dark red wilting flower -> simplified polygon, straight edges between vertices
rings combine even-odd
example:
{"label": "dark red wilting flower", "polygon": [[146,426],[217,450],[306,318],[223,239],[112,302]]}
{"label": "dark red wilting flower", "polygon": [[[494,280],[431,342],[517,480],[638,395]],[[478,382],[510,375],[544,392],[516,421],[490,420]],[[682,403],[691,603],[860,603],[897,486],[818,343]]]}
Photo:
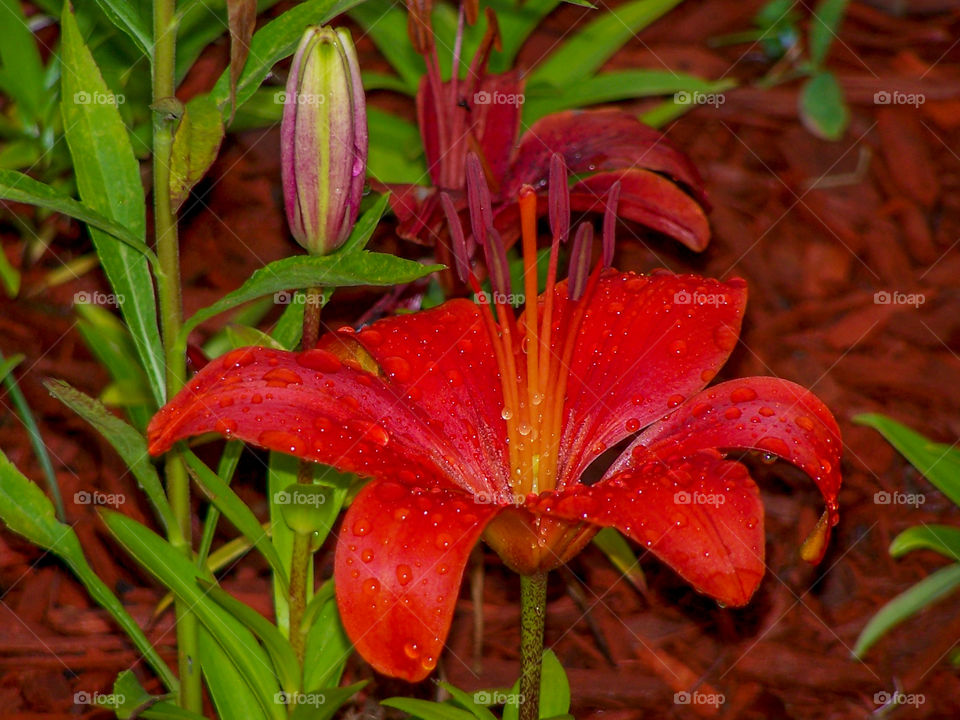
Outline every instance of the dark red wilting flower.
{"label": "dark red wilting flower", "polygon": [[[558,112],[541,118],[520,136],[524,83],[518,72],[488,74],[485,67],[498,36],[494,13],[488,9],[488,31],[464,78],[456,76],[443,83],[428,15],[416,11],[419,5],[410,1],[411,39],[426,60],[427,69],[417,95],[418,122],[432,185],[390,185],[391,205],[399,220],[398,235],[432,245],[445,229],[438,192],[449,193],[458,212],[467,207],[464,195],[466,158],[469,151],[478,154],[493,195],[494,224],[508,246],[519,237],[517,197],[521,186],[529,185],[539,194],[538,213],[545,213],[547,178],[551,156],[559,153],[578,180],[571,189],[571,210],[583,212],[604,212],[602,199],[616,182],[622,188],[615,214],[672,237],[696,251],[706,248],[710,230],[704,213],[709,207],[701,178],[694,165],[660,133],[639,121],[633,114],[614,109]],[[458,41],[451,66],[460,68]],[[461,6],[460,33],[465,10]]]}
{"label": "dark red wilting flower", "polygon": [[[150,452],[160,454],[183,438],[213,432],[373,478],[358,494],[344,515],[335,556],[336,593],[344,625],[360,654],[381,672],[415,681],[429,674],[444,646],[469,553],[481,535],[511,569],[523,574],[547,571],[573,558],[601,527],[615,527],[656,555],[699,590],[728,605],[745,605],[758,586],[764,571],[764,515],[757,487],[744,465],[723,455],[729,449],[753,449],[790,461],[814,479],[828,507],[802,553],[806,559],[819,562],[836,519],[841,436],[831,413],[810,391],[784,380],[760,376],[707,386],[736,346],[746,299],[745,283],[658,272],[650,275],[618,272],[601,261],[590,271],[592,227],[583,223],[574,233],[567,281],[556,281],[560,242],[568,233],[566,177],[559,157],[553,158],[551,206],[552,241],[546,292],[536,296],[536,193],[524,187],[519,194],[526,302],[517,314],[503,299],[511,294],[502,241],[493,225],[477,159],[467,162],[473,229],[486,254],[492,286],[484,304],[456,298],[434,309],[377,321],[357,332],[349,327],[328,335],[316,347],[297,353],[261,348],[238,349],[209,364],[153,420],[148,430]],[[584,472],[600,455],[629,438],[633,441],[595,484],[583,484]],[[459,272],[479,291],[464,254],[464,233],[451,209]],[[603,258],[612,256],[612,218],[607,214]]]}

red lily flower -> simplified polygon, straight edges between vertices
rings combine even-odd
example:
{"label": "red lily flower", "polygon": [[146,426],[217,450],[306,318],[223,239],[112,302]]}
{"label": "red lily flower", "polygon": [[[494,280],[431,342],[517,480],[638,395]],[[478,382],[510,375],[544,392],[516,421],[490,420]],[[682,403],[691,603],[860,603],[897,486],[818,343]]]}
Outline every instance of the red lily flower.
{"label": "red lily flower", "polygon": [[[500,300],[503,288],[494,285],[493,306],[457,298],[431,310],[380,320],[355,333],[350,327],[326,336],[317,347],[297,354],[261,348],[240,349],[210,363],[152,421],[148,430],[150,452],[160,454],[185,437],[214,432],[374,478],[358,494],[344,516],[335,557],[336,592],[344,625],[356,648],[378,671],[415,681],[433,670],[447,635],[468,555],[481,534],[514,571],[529,574],[555,568],[575,555],[601,527],[613,526],[649,549],[699,590],[729,605],[745,605],[758,586],[764,570],[763,510],[757,488],[742,463],[724,458],[724,449],[756,449],[793,462],[815,480],[828,506],[805,557],[819,561],[838,510],[840,435],[830,411],[807,389],[777,378],[746,378],[705,389],[736,345],[747,295],[743,280],[721,282],[690,275],[621,273],[610,268],[584,272],[591,233],[580,226],[568,281],[555,282],[559,239],[566,231],[557,217],[547,290],[535,296],[535,195],[526,188],[520,197],[528,301],[518,318]],[[636,439],[595,485],[582,484],[584,470],[607,449],[634,435]]]}
{"label": "red lily flower", "polygon": [[[604,211],[603,198],[615,183],[621,183],[620,203],[615,209],[617,215],[672,237],[697,252],[705,248],[709,240],[709,228],[704,212],[710,208],[700,175],[689,159],[660,133],[639,121],[633,114],[614,109],[558,112],[539,119],[518,138],[521,127],[524,84],[518,73],[488,74],[485,67],[498,33],[494,14],[488,11],[489,30],[465,77],[441,82],[432,35],[427,17],[416,26],[428,67],[417,94],[418,121],[432,185],[389,185],[392,208],[399,221],[397,233],[404,238],[430,244],[443,235],[444,223],[438,192],[450,194],[458,211],[465,209],[464,185],[467,152],[475,152],[480,158],[493,193],[494,224],[508,246],[519,236],[516,199],[519,189],[526,184],[545,196],[550,158],[560,153],[570,171],[579,178],[571,189],[571,209],[584,212]],[[547,211],[544,196],[538,206],[539,213]],[[455,55],[453,66],[460,68],[459,57]],[[411,18],[419,16],[412,5]]]}

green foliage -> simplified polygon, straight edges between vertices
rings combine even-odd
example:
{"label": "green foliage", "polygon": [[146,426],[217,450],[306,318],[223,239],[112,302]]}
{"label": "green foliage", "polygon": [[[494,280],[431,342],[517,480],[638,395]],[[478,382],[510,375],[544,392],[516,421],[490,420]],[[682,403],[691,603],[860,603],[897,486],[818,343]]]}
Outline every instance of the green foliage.
{"label": "green foliage", "polygon": [[[919,549],[931,550],[956,562],[938,570],[886,603],[861,631],[852,653],[859,659],[888,631],[932,604],[953,593],[960,585],[960,529],[941,525],[923,525],[910,528],[902,532],[892,541],[889,550],[894,558]],[[877,429],[919,471],[955,504],[960,505],[960,451],[952,445],[933,442],[896,421],[879,414],[863,414],[854,418],[854,422]]]}

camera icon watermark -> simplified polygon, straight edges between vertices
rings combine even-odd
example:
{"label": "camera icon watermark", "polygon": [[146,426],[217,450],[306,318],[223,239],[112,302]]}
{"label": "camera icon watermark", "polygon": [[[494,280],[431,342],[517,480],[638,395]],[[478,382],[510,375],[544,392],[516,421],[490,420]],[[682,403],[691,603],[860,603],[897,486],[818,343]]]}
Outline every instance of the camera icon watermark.
{"label": "camera icon watermark", "polygon": [[303,105],[324,105],[327,97],[323,94],[301,93],[288,93],[284,91],[279,91],[274,93],[274,103],[284,105],[290,104]]}
{"label": "camera icon watermark", "polygon": [[497,690],[482,690],[473,693],[473,700],[476,704],[485,706],[504,705],[511,705],[518,706],[524,702],[524,695],[520,693],[508,693]]}
{"label": "camera icon watermark", "polygon": [[679,105],[709,105],[717,107],[725,103],[725,95],[722,93],[706,93],[698,91],[679,91],[674,94],[674,102]]}
{"label": "camera icon watermark", "polygon": [[521,93],[506,93],[499,91],[491,92],[483,90],[474,93],[473,99],[474,105],[502,105],[519,106],[524,104],[525,100],[525,95]]}
{"label": "camera icon watermark", "polygon": [[91,92],[83,91],[79,91],[73,94],[73,103],[79,105],[107,105],[118,106],[124,104],[126,100],[124,95],[107,92],[106,93],[97,91]]}
{"label": "camera icon watermark", "polygon": [[905,693],[898,691],[891,692],[885,691],[879,691],[873,696],[874,703],[881,706],[909,705],[916,708],[925,703],[925,695],[917,693]]}
{"label": "camera icon watermark", "polygon": [[125,296],[121,294],[106,293],[98,291],[89,292],[87,291],[79,291],[74,294],[73,300],[74,304],[81,304],[118,307],[124,303]]}
{"label": "camera icon watermark", "polygon": [[280,291],[274,294],[273,299],[275,304],[280,305],[300,304],[325,306],[327,300],[325,293],[311,294],[286,291]]}
{"label": "camera icon watermark", "polygon": [[924,294],[920,293],[905,293],[897,291],[888,291],[882,290],[874,293],[874,303],[878,305],[905,305],[912,306],[916,308],[925,303],[926,299]]}
{"label": "camera icon watermark", "polygon": [[274,703],[280,705],[304,705],[314,707],[318,707],[326,704],[326,698],[324,693],[313,693],[291,692],[280,691],[274,694]]}
{"label": "camera icon watermark", "polygon": [[718,507],[726,503],[726,498],[723,494],[717,493],[706,493],[699,491],[679,491],[674,494],[673,500],[676,505],[702,505]]}
{"label": "camera icon watermark", "polygon": [[79,705],[92,705],[114,707],[120,707],[125,703],[126,699],[124,695],[115,693],[107,694],[98,692],[78,691],[74,693],[73,700],[74,704]]}
{"label": "camera icon watermark", "polygon": [[80,490],[75,493],[73,497],[74,503],[78,505],[88,505],[112,507],[118,507],[125,503],[125,495],[121,493],[105,493],[94,490],[95,491]]}
{"label": "camera icon watermark", "polygon": [[512,293],[490,292],[482,291],[474,295],[474,302],[481,305],[492,305],[494,304],[512,306],[517,306],[525,303],[526,296],[521,293]]}
{"label": "camera icon watermark", "polygon": [[925,95],[921,93],[906,93],[898,91],[882,91],[875,92],[873,100],[876,105],[911,105],[916,108],[925,103]]}
{"label": "camera icon watermark", "polygon": [[674,693],[674,704],[681,705],[700,705],[718,707],[725,703],[725,695],[718,693],[704,693],[697,691],[692,692],[684,691]]}
{"label": "camera icon watermark", "polygon": [[273,500],[276,505],[307,506],[320,507],[326,503],[326,494],[321,492],[313,493],[307,493],[297,490],[283,490],[274,493]]}
{"label": "camera icon watermark", "polygon": [[722,305],[725,306],[729,304],[729,299],[726,293],[706,293],[698,291],[690,292],[686,290],[682,290],[675,293],[673,299],[675,304],[680,305],[711,306],[717,307]]}
{"label": "camera icon watermark", "polygon": [[890,492],[882,490],[874,493],[874,503],[880,505],[906,505],[914,507],[915,509],[924,504],[926,499],[924,494],[920,493],[914,493]]}

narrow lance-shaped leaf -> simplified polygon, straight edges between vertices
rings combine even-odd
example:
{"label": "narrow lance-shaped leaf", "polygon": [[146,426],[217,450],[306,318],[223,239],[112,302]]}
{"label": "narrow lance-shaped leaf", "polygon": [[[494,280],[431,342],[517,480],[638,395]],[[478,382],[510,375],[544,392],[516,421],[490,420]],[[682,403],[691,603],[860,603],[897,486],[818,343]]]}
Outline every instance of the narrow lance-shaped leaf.
{"label": "narrow lance-shaped leaf", "polygon": [[0,451],[0,519],[11,530],[62,559],[82,583],[94,600],[110,614],[161,679],[168,690],[175,691],[179,685],[177,679],[122,604],[90,567],[84,555],[80,542],[73,529],[55,518],[53,506],[37,485],[26,478]]}
{"label": "narrow lance-shaped leaf", "polygon": [[[136,238],[143,239],[146,230],[145,203],[139,167],[114,98],[84,41],[74,16],[67,4],[61,17],[61,61],[72,71],[61,74],[61,109],[67,142],[73,161],[78,190],[85,204],[129,229]],[[129,327],[158,404],[165,400],[165,372],[157,322],[157,310],[152,277],[145,257],[101,231],[91,228],[90,233],[105,273],[117,297],[121,312]]]}
{"label": "narrow lance-shaped leaf", "polygon": [[170,186],[171,203],[174,210],[179,209],[187,198],[191,189],[205,174],[216,158],[221,143],[224,136],[224,128],[219,109],[209,95],[200,95],[188,102],[185,107],[174,135],[171,153]]}

